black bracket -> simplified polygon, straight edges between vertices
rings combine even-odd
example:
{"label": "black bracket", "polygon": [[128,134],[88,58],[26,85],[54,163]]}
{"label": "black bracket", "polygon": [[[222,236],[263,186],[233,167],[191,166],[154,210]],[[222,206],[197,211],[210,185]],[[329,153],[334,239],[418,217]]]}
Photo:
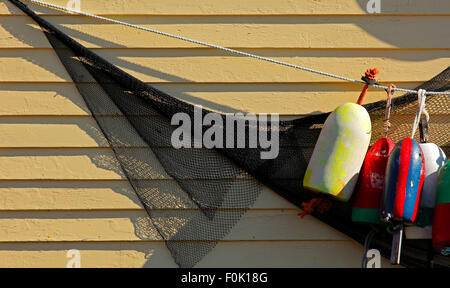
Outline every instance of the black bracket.
{"label": "black bracket", "polygon": [[374,79],[370,79],[364,76],[360,79],[362,80],[367,83],[367,84],[372,85],[376,84],[376,80]]}
{"label": "black bracket", "polygon": [[427,119],[426,118],[422,118],[419,123],[419,125],[420,139],[421,143],[427,143],[429,140],[428,123]]}

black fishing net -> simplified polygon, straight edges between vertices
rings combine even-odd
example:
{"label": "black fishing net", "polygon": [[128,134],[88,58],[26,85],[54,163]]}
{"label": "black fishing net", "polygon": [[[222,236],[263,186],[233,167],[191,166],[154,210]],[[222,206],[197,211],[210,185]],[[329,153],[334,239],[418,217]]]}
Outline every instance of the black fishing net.
{"label": "black fishing net", "polygon": [[[182,111],[194,119],[195,109],[193,105],[179,100],[129,75],[75,41],[29,9],[19,1],[11,0],[40,25],[77,87],[114,152],[116,157],[103,164],[121,167],[152,220],[151,224],[144,221],[136,226],[138,234],[144,239],[154,225],[179,267],[193,267],[224,237],[254,203],[265,184],[299,207],[317,195],[304,189],[302,183],[304,173],[323,124],[328,114],[315,115],[291,121],[281,121],[275,125],[270,120],[262,126],[254,121],[245,121],[245,131],[247,136],[253,131],[270,132],[275,128],[279,134],[279,155],[274,159],[261,159],[262,148],[225,148],[218,149],[196,148],[174,148],[171,141],[172,133],[178,127],[170,124],[172,116]],[[450,155],[450,103],[447,96],[428,96],[426,106],[432,118],[429,124],[430,140],[443,148]],[[370,228],[365,225],[351,223],[351,202],[345,203],[331,199],[333,205],[329,211],[323,214],[313,213],[316,217],[362,243]],[[396,142],[410,135],[414,116],[417,110],[417,95],[408,94],[393,99],[392,124],[389,137]],[[411,267],[424,267],[432,263],[436,266],[450,266],[450,259],[430,252],[430,240],[406,240],[403,247],[402,264]],[[384,137],[383,121],[386,101],[364,105],[370,114],[372,122],[372,142]],[[418,87],[430,91],[450,91],[450,67],[437,76]],[[381,231],[372,245],[385,255],[389,255],[392,236]],[[234,147],[241,141],[236,134],[221,141],[231,141]],[[230,135],[227,126],[214,125],[224,131],[223,135]],[[221,120],[213,123],[226,123],[225,115],[215,113]],[[246,136],[244,146],[249,147],[250,138]],[[203,133],[212,126],[203,125]],[[204,117],[209,111],[203,109],[201,113]]]}

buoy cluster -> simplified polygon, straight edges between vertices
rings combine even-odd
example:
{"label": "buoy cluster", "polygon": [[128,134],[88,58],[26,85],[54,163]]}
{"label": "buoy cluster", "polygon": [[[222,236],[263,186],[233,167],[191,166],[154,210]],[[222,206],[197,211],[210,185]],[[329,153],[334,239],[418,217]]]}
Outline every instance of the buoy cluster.
{"label": "buoy cluster", "polygon": [[[390,90],[393,85],[389,86],[386,110],[385,137],[380,139],[368,150],[371,138],[371,119],[366,109],[361,105],[369,85],[374,83],[378,69],[369,69],[363,79],[367,84],[356,103],[346,103],[336,108],[329,116],[325,122],[315,147],[303,180],[303,185],[306,189],[327,194],[341,201],[353,201],[352,222],[389,225],[394,233],[394,238],[391,257],[392,264],[399,264],[403,229],[407,239],[432,239],[433,248],[445,255],[450,254],[450,165],[443,150],[433,143],[428,142],[427,127],[429,116],[425,109],[425,91],[422,91],[423,99],[419,96],[419,108],[411,137],[407,137],[395,144],[388,136],[392,92]],[[413,139],[422,112],[428,117],[421,122],[421,143]]]}

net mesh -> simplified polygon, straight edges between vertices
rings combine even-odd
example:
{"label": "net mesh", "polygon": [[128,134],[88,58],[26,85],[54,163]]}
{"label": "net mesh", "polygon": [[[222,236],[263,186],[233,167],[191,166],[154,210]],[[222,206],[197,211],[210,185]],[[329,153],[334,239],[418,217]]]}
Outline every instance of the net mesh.
{"label": "net mesh", "polygon": [[[278,157],[274,159],[261,159],[262,148],[176,149],[171,145],[171,135],[177,127],[170,124],[173,115],[182,111],[193,118],[195,110],[193,105],[179,100],[131,76],[75,41],[29,9],[18,1],[12,1],[40,25],[70,75],[115,154],[115,159],[106,159],[103,165],[122,169],[149,215],[152,222],[142,221],[136,223],[137,232],[144,240],[154,228],[165,242],[175,261],[181,267],[193,267],[221,240],[225,238],[231,229],[254,203],[265,184],[300,208],[302,203],[318,195],[302,188],[303,176],[322,127],[328,114],[321,114],[290,121],[281,121],[276,127],[267,122],[267,131],[278,128],[280,149]],[[428,96],[426,106],[431,118],[429,129],[430,139],[450,155],[450,103],[447,96]],[[393,99],[393,107],[389,137],[395,142],[410,136],[413,121],[417,108],[417,95],[407,94]],[[351,222],[351,202],[345,203],[329,199],[334,203],[327,213],[312,215],[362,243],[370,227]],[[435,266],[450,266],[450,259],[436,254],[430,257],[430,240],[407,240],[404,244],[402,254],[402,264],[411,267],[427,267],[432,259]],[[372,119],[372,142],[384,137],[383,121],[386,101],[365,105]],[[430,91],[450,91],[450,66],[437,76],[418,87]],[[386,255],[390,254],[391,235],[381,232],[372,245]],[[256,127],[250,121],[245,123],[247,135]],[[227,136],[227,126],[220,127]],[[203,109],[203,116],[211,112]],[[225,122],[225,115],[217,114]],[[203,132],[210,127],[203,126]],[[239,141],[234,135],[234,142]]]}

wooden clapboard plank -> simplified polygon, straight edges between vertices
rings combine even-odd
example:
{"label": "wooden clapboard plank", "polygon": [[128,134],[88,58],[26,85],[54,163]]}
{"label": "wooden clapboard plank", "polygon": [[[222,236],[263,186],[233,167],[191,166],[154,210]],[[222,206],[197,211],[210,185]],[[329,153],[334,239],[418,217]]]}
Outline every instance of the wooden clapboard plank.
{"label": "wooden clapboard plank", "polygon": [[[46,149],[44,148],[20,148],[16,149],[0,149],[0,181],[3,180],[119,180],[126,179],[121,166],[112,150],[108,148],[59,148]],[[131,147],[121,148],[119,157],[131,166],[130,175],[133,179],[152,180],[171,179],[153,152],[151,148]],[[243,172],[235,176],[235,181],[239,181],[243,179],[250,179],[248,175]],[[219,181],[223,179],[217,177],[200,179],[200,181],[210,181],[215,180]],[[176,150],[183,157],[187,157],[186,150]],[[190,176],[186,176],[185,180],[191,180]],[[156,149],[169,149],[167,148],[153,148]],[[196,175],[194,179],[199,180]],[[192,175],[188,173],[184,175]]]}
{"label": "wooden clapboard plank", "polygon": [[[114,64],[143,81],[150,82],[230,82],[234,83],[247,82],[339,82],[343,81],[270,63],[259,61],[246,57],[238,57],[226,55],[214,50],[112,50],[108,49],[95,51]],[[376,67],[381,71],[378,77],[380,81],[390,82],[417,81],[424,82],[447,68],[450,55],[447,51],[395,51],[389,50],[377,51],[325,50],[268,50],[250,51],[259,55],[290,63],[359,80],[368,67]]]}
{"label": "wooden clapboard plank", "polygon": [[[221,112],[233,113],[242,111],[256,113],[275,113],[287,116],[297,117],[309,114],[315,114],[333,111],[338,106],[347,102],[355,102],[359,95],[362,89],[360,85],[356,85],[343,83],[339,84],[329,83],[309,83],[295,84],[291,83],[277,84],[258,84],[156,84],[154,86],[167,93],[189,103],[201,105],[206,109]],[[379,89],[369,89],[364,104],[380,101],[386,99],[386,92]],[[424,82],[407,83],[409,82],[396,82],[396,86],[408,89],[413,89]],[[394,97],[402,96],[402,93],[396,93]],[[388,85],[386,82],[381,84]]]}
{"label": "wooden clapboard plank", "polygon": [[0,16],[0,23],[3,23],[0,27],[0,49],[11,48],[51,48],[51,46],[47,39],[45,35],[42,31],[31,18],[27,16],[13,17],[4,16]]}
{"label": "wooden clapboard plank", "polygon": [[90,112],[74,84],[70,83],[5,83],[0,85],[0,101],[3,105],[0,105],[0,116],[19,116],[42,115],[65,115],[88,116]]}
{"label": "wooden clapboard plank", "polygon": [[[0,148],[8,149],[9,148],[52,148],[56,149],[65,148],[92,148],[109,147],[109,144],[94,119],[89,117],[0,117]],[[103,124],[108,127],[110,133],[114,133],[116,137],[121,139],[120,143],[113,143],[115,147],[145,148],[149,146],[135,135],[129,138],[128,129],[133,129],[129,124],[125,116],[111,117],[100,117]],[[405,131],[405,135],[412,130],[412,125],[415,114],[416,107],[413,105],[409,111],[401,111],[402,114],[393,113],[392,118],[393,125],[391,132]],[[430,133],[439,137],[440,131],[446,131],[449,125],[450,117],[445,110],[446,107],[440,107],[442,113],[438,114],[433,113],[429,124]],[[378,122],[374,122],[373,129],[374,136],[379,133],[384,134],[383,121],[379,120]],[[156,116],[146,116],[145,120],[154,121],[161,121],[161,118]],[[164,146],[155,146],[150,148],[170,148],[168,141]],[[352,98],[348,102],[354,102]]]}
{"label": "wooden clapboard plank", "polygon": [[0,181],[0,211],[18,211],[41,210],[45,211],[54,210],[62,210],[66,211],[75,210],[103,210],[108,209],[113,210],[139,210],[143,209],[142,204],[128,182],[124,181]]}
{"label": "wooden clapboard plank", "polygon": [[[173,268],[177,267],[169,251],[163,242],[83,242],[61,243],[0,243],[0,267],[43,267],[64,268],[73,257],[68,257],[68,251],[74,249],[78,250],[80,254],[80,263],[82,268],[97,267],[134,267],[159,268],[164,267]],[[361,259],[356,255],[362,255],[363,251],[362,246],[352,241],[286,241],[282,242],[272,241],[242,241],[234,242],[225,241],[218,244],[196,267],[205,267],[210,268],[214,267],[261,268],[278,267],[282,268],[319,267],[325,268],[340,267],[359,268]],[[382,267],[389,268],[400,267],[390,265],[388,259],[380,258]],[[336,251],[340,252],[338,257]]]}
{"label": "wooden clapboard plank", "polygon": [[44,81],[49,82],[71,82],[72,80],[56,54],[52,49],[43,50],[35,49],[25,50],[0,50],[0,82],[40,82]]}
{"label": "wooden clapboard plank", "polygon": [[[166,17],[160,16],[121,16],[113,18],[121,21],[197,40],[227,47],[246,48],[310,48],[383,49],[393,49],[404,48],[447,49],[450,43],[448,30],[443,29],[436,33],[429,33],[439,27],[447,27],[450,22],[450,16],[390,16],[382,17],[369,15],[364,17],[356,16],[269,16],[265,17],[255,16],[213,16],[209,17],[197,16]],[[117,24],[106,23],[99,20],[78,16],[48,16],[44,18],[88,48],[172,48],[203,47],[198,45]],[[4,24],[0,32],[3,39],[0,43],[2,48],[48,48],[49,44],[38,25],[26,16],[11,17],[7,16],[0,16],[0,21]]]}
{"label": "wooden clapboard plank", "polygon": [[39,212],[35,213],[27,212],[4,212],[0,213],[0,242],[19,242],[62,241],[137,241],[141,240],[136,233],[134,224],[141,225],[140,228],[145,228],[145,240],[161,240],[158,233],[150,223],[150,219],[145,212],[126,211],[128,212]]}
{"label": "wooden clapboard plank", "polygon": [[[222,1],[195,0],[184,2],[177,0],[157,0],[150,2],[135,0],[80,0],[82,11],[102,15],[364,15],[368,13],[366,8],[368,1],[344,0],[335,1],[283,0],[274,1],[266,0],[252,0],[240,1],[236,0]],[[404,15],[410,15],[449,14],[450,6],[446,0],[430,0],[426,2],[419,0],[396,0],[381,3],[381,15],[391,14]],[[23,13],[8,1],[0,3],[0,14],[11,15],[19,15]],[[27,3],[29,7],[41,14],[64,15],[62,12]],[[71,2],[67,0],[49,0],[45,2],[65,7]]]}
{"label": "wooden clapboard plank", "polygon": [[[309,83],[259,84],[255,83],[229,84],[177,83],[151,84],[151,85],[169,94],[187,102],[201,105],[207,109],[222,112],[278,113],[282,115],[296,117],[311,113],[329,112],[339,105],[348,102],[354,102],[361,90],[361,86],[344,83]],[[0,84],[0,98],[2,104],[0,108],[0,117],[35,116],[68,116],[87,117],[90,113],[83,100],[72,83],[61,84],[49,83],[32,84],[28,83],[10,84]],[[370,89],[364,103],[368,103],[383,100],[387,97],[383,90]],[[403,88],[413,89],[422,83],[420,82],[397,82],[393,83]],[[442,106],[441,114],[449,110]],[[402,96],[402,93],[396,93],[394,97]],[[434,115],[438,111],[429,111]],[[381,82],[386,86],[389,82]],[[97,84],[82,84],[95,86]]]}
{"label": "wooden clapboard plank", "polygon": [[[287,242],[221,242],[195,267],[226,268],[224,267],[261,268],[269,267],[278,268],[304,268],[308,267],[325,268],[360,268],[363,251],[363,247],[354,241],[316,241],[312,242],[304,241],[291,241]],[[401,268],[398,266],[390,265],[389,260],[381,257],[381,267],[390,268]]]}
{"label": "wooden clapboard plank", "polygon": [[[60,212],[0,212],[0,242],[39,242],[54,241],[58,242],[103,241],[158,241],[162,240],[145,211],[132,211],[82,211]],[[233,241],[268,240],[272,241],[281,240],[350,240],[347,236],[333,229],[311,216],[301,218],[297,215],[300,210],[279,210],[255,211],[251,210],[246,212],[224,240]],[[178,220],[180,225],[171,225],[170,235],[175,235],[178,229],[193,228],[189,219],[195,215],[206,217],[201,211],[182,211],[167,215],[173,220]],[[154,219],[165,220],[165,218],[159,218],[160,213],[154,210]],[[197,226],[199,222],[192,222]]]}
{"label": "wooden clapboard plank", "polygon": [[178,267],[172,257],[164,242],[157,242],[153,241],[143,242],[75,242],[63,243],[51,242],[29,243],[0,243],[0,267],[5,268],[65,268],[73,256],[67,255],[70,250],[75,249],[80,252],[80,260],[81,268],[123,268],[142,267],[155,268],[159,267],[174,268]]}
{"label": "wooden clapboard plank", "polygon": [[[41,211],[100,210],[136,210],[143,211],[143,206],[127,180],[122,181],[0,181],[0,211]],[[266,187],[263,187],[261,193],[254,204],[250,209],[297,209],[296,206]],[[169,187],[178,187],[174,180],[165,180],[163,181],[154,181],[151,185],[152,189],[160,191],[165,191]]]}
{"label": "wooden clapboard plank", "polygon": [[[309,83],[297,84],[293,83],[277,84],[259,84],[255,83],[241,84],[164,83],[152,85],[159,89],[187,102],[201,105],[207,109],[222,112],[234,112],[241,111],[257,113],[278,113],[282,115],[299,116],[311,113],[329,112],[345,102],[354,102],[362,89],[360,85],[320,83]],[[0,84],[0,117],[21,116],[88,116],[90,113],[81,96],[72,83],[61,84],[51,83],[11,83],[7,84]],[[369,89],[365,104],[385,99],[386,95],[383,90],[375,89]],[[397,86],[410,89],[417,87],[422,82],[402,83],[395,82]],[[395,98],[402,93],[395,93]]]}
{"label": "wooden clapboard plank", "polygon": [[[119,165],[111,150],[99,148],[100,149],[4,149],[0,150],[0,180],[29,180],[38,179],[61,180],[105,180],[124,179],[123,173],[120,169]],[[155,161],[155,167],[159,163]]]}
{"label": "wooden clapboard plank", "polygon": [[63,118],[57,117],[0,117],[0,135],[3,135],[0,139],[0,148],[21,147],[77,147],[109,147],[108,143],[94,119],[89,117],[65,117]]}
{"label": "wooden clapboard plank", "polygon": [[[120,50],[109,49],[95,51],[108,60],[143,81],[157,83],[184,83],[189,82],[212,83],[246,83],[250,82],[291,83],[321,83],[325,82],[341,84],[342,80],[327,77],[249,58],[224,55],[217,51],[204,49],[196,50],[191,49],[177,50],[152,49],[136,50]],[[261,50],[256,52],[260,55],[291,63],[356,79],[360,79],[365,70],[370,67],[376,67],[381,70],[378,80],[386,82],[424,82],[447,68],[450,57],[446,50],[432,51],[420,50],[400,51],[384,50],[380,51],[322,50],[298,50],[284,49],[282,50]],[[68,82],[72,81],[53,50],[26,50],[0,50],[0,82]]]}

